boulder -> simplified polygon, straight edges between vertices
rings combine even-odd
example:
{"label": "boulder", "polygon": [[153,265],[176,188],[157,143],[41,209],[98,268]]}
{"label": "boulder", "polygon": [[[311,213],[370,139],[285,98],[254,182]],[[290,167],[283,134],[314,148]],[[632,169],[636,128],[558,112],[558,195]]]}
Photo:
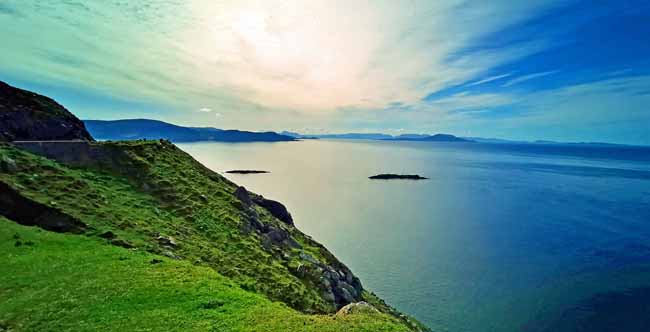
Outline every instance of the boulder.
{"label": "boulder", "polygon": [[116,238],[116,235],[111,231],[105,231],[99,235],[99,237],[110,240]]}
{"label": "boulder", "polygon": [[341,308],[336,314],[336,316],[343,316],[357,314],[376,314],[380,311],[367,302],[361,301],[362,302],[351,303]]}
{"label": "boulder", "polygon": [[179,245],[178,244],[173,237],[167,236],[157,236],[156,240],[160,245],[171,248],[175,248]]}
{"label": "boulder", "polygon": [[170,251],[165,251],[161,253],[164,256],[177,260],[181,260],[183,258]]}
{"label": "boulder", "polygon": [[253,204],[253,202],[250,197],[248,192],[245,187],[241,186],[240,186],[235,190],[234,195],[239,201],[241,201],[244,206],[248,208],[249,207]]}
{"label": "boulder", "polygon": [[292,217],[284,205],[278,202],[273,200],[267,199],[260,195],[255,195],[252,199],[252,201],[265,209],[272,215],[278,219],[284,222],[285,224],[293,226],[294,225]]}
{"label": "boulder", "polygon": [[18,169],[15,161],[7,156],[3,156],[0,160],[0,171],[4,172],[5,173],[14,173],[18,171]]}
{"label": "boulder", "polygon": [[128,249],[136,248],[135,247],[135,246],[126,240],[120,239],[115,238],[115,239],[110,240],[110,244]]}

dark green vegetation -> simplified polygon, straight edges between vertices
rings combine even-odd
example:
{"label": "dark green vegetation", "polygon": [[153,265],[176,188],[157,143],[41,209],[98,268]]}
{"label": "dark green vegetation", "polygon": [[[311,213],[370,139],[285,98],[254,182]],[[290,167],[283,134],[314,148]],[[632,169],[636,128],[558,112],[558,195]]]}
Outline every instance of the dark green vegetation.
{"label": "dark green vegetation", "polygon": [[92,136],[85,130],[84,124],[57,102],[47,97],[28,91],[12,87],[0,80],[0,141],[27,140],[69,140],[73,139],[92,140]]}
{"label": "dark green vegetation", "polygon": [[388,180],[397,179],[416,180],[421,180],[428,179],[428,178],[420,176],[421,175],[411,175],[391,174],[378,174],[380,175],[370,176],[369,179],[378,180]]}
{"label": "dark green vegetation", "polygon": [[85,120],[84,123],[90,132],[95,138],[103,140],[124,140],[147,139],[156,139],[163,138],[178,142],[214,141],[225,142],[267,142],[290,141],[296,140],[289,136],[278,134],[274,132],[255,132],[235,130],[226,130],[208,127],[184,127],[160,121],[147,119],[125,119],[123,120],[106,121],[94,120]]}
{"label": "dark green vegetation", "polygon": [[[61,235],[25,228],[21,239],[7,240],[16,230],[3,226],[3,255],[8,255],[1,267],[0,298],[12,300],[0,302],[0,321],[17,330],[130,330],[145,329],[168,330],[172,328],[199,330],[268,331],[288,330],[307,331],[389,331],[419,328],[416,322],[399,314],[361,287],[358,279],[324,247],[274,215],[260,204],[264,199],[247,191],[201,165],[188,155],[167,141],[133,141],[129,142],[107,142],[61,143],[55,147],[75,151],[74,157],[64,153],[64,165],[5,144],[0,145],[0,181],[26,199],[48,207],[83,224],[82,235]],[[309,316],[302,313],[331,314],[348,302],[369,301],[384,313],[342,319],[324,315]],[[63,310],[63,314],[52,323],[53,312]],[[163,264],[149,264],[153,259],[164,260]],[[41,153],[58,154],[55,148]],[[25,245],[27,241],[34,242],[36,246]],[[172,316],[173,323],[165,322]]]}
{"label": "dark green vegetation", "polygon": [[369,312],[360,312],[349,315],[307,315],[296,311],[279,302],[273,302],[261,295],[242,289],[240,285],[209,268],[196,266],[189,262],[158,256],[139,250],[130,250],[105,244],[100,238],[52,233],[37,228],[18,225],[0,216],[0,330],[5,331],[224,331],[312,331],[316,332],[339,331],[407,331],[406,327],[398,320],[388,315]]}

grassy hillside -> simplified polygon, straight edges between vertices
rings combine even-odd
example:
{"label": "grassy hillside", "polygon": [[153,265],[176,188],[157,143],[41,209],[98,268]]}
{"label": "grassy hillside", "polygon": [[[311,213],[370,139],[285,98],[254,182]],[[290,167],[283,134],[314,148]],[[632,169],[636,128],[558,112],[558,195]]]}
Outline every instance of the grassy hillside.
{"label": "grassy hillside", "polygon": [[154,255],[140,250],[130,250],[105,244],[97,238],[75,235],[67,235],[44,231],[38,228],[18,225],[0,216],[0,322],[0,331],[259,331],[404,331],[408,330],[399,320],[385,314],[359,313],[345,316],[309,315],[298,312],[281,303],[269,301],[266,297],[241,289],[239,285],[209,268],[196,266],[191,263]]}
{"label": "grassy hillside", "polygon": [[[7,264],[0,268],[5,277],[33,273],[23,281],[0,279],[0,297],[13,300],[0,303],[0,319],[32,323],[23,315],[33,315],[35,311],[29,308],[37,303],[54,311],[65,310],[67,324],[86,321],[91,329],[105,330],[101,324],[114,324],[112,317],[121,313],[135,316],[120,323],[128,324],[158,324],[160,329],[171,327],[164,321],[167,316],[184,321],[170,325],[210,330],[217,319],[234,331],[247,331],[249,326],[257,331],[290,330],[274,324],[312,324],[317,331],[375,331],[419,328],[416,322],[396,312],[370,293],[362,289],[358,279],[324,247],[247,198],[258,199],[254,194],[236,195],[237,186],[221,176],[205,168],[184,152],[166,141],[123,142],[88,143],[94,150],[92,157],[81,155],[77,167],[72,168],[0,143],[0,181],[23,197],[43,205],[82,223],[85,236],[62,235],[25,229],[25,233],[43,240],[51,239],[51,248],[41,253],[28,246],[12,247],[17,240],[2,240],[2,244],[10,249],[3,261],[21,259],[15,253],[28,253],[23,263]],[[365,321],[358,317],[345,324],[328,316],[307,316],[301,313],[333,313],[344,304],[360,300],[371,302],[384,313]],[[231,315],[195,309],[199,298],[208,299],[212,294],[211,287],[220,288],[238,310]],[[185,305],[172,306],[168,301],[182,300],[168,289],[188,291]],[[131,288],[140,290],[131,301],[111,296]],[[165,256],[165,264],[148,264],[153,254]],[[51,296],[64,302],[59,305],[40,300]],[[355,298],[346,302],[342,296],[356,291]],[[42,317],[42,324],[57,315],[52,312]],[[106,313],[85,307],[106,306]],[[31,292],[21,293],[25,285],[33,285]],[[38,325],[18,330],[43,330]],[[120,260],[120,255],[128,255],[134,259]],[[235,323],[245,315],[244,326]],[[371,321],[380,324],[382,328],[369,325]],[[164,317],[159,322],[151,317]],[[224,326],[218,331],[229,331]],[[55,281],[58,286],[46,284]]]}

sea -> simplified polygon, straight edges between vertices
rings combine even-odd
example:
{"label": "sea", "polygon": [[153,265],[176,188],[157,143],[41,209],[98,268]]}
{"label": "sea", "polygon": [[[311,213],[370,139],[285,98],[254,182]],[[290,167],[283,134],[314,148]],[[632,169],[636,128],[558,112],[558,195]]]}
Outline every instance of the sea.
{"label": "sea", "polygon": [[[365,288],[374,292],[396,308],[418,319],[435,331],[479,332],[544,331],[650,331],[650,147],[584,144],[514,144],[349,140],[305,140],[292,142],[234,144],[207,142],[179,144],[181,148],[208,167],[251,191],[286,204],[298,228],[326,246],[360,278]],[[367,177],[383,173],[419,174],[428,180],[372,180]],[[232,169],[266,170],[267,174],[225,174]]]}

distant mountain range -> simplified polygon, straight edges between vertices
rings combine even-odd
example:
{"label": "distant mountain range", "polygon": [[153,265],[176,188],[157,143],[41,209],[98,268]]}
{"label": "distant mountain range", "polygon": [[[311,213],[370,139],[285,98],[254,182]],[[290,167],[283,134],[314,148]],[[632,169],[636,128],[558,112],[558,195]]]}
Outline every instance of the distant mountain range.
{"label": "distant mountain range", "polygon": [[236,130],[226,130],[209,127],[188,127],[176,125],[161,121],[148,119],[126,119],[124,120],[84,120],[85,127],[94,138],[101,140],[121,140],[158,139],[162,138],[177,142],[213,141],[220,142],[275,142],[311,139],[346,139],[398,141],[447,142],[471,142],[495,144],[524,144],[547,145],[571,145],[598,146],[617,145],[617,144],[594,142],[582,142],[572,143],[541,140],[535,141],[510,140],[494,138],[466,137],[460,137],[449,134],[435,134],[431,135],[407,133],[396,136],[380,133],[352,133],[330,134],[301,134],[297,132],[285,131],[278,133],[270,131],[264,132],[255,132]]}
{"label": "distant mountain range", "polygon": [[397,136],[379,133],[355,133],[333,134],[304,135],[294,132],[284,131],[280,134],[300,139],[310,139],[314,138],[327,139],[355,139],[378,140],[418,141],[454,142],[472,142],[475,140],[463,138],[448,134],[437,134],[433,135],[417,134],[404,134]]}
{"label": "distant mountain range", "polygon": [[225,130],[208,127],[188,127],[180,126],[156,120],[142,119],[127,119],[123,120],[104,121],[102,120],[83,120],[86,128],[94,138],[101,140],[125,140],[148,139],[158,139],[162,138],[177,142],[213,141],[226,142],[268,142],[291,141],[296,140],[293,136],[281,135],[274,132],[254,132],[235,130]]}
{"label": "distant mountain range", "polygon": [[476,142],[473,140],[463,138],[448,134],[423,135],[413,134],[406,134],[395,137],[389,140],[410,141],[420,141],[443,142]]}
{"label": "distant mountain range", "polygon": [[305,135],[294,132],[283,131],[279,134],[295,137],[293,138],[310,139],[316,138],[323,139],[361,139],[374,140],[391,139],[394,137],[386,134],[376,133],[354,133],[332,134],[317,134],[313,135],[305,134]]}

